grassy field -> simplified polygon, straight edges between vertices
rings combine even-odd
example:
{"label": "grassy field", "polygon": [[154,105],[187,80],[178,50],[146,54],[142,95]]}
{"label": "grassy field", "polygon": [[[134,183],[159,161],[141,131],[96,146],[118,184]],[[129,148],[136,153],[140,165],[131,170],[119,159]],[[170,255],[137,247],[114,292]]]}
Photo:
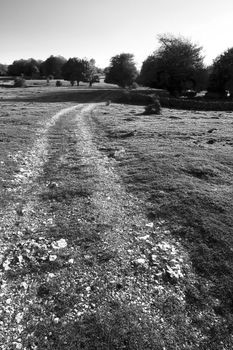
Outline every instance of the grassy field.
{"label": "grassy field", "polygon": [[[1,226],[0,270],[2,279],[0,293],[0,343],[3,349],[133,349],[156,349],[160,350],[187,349],[203,349],[230,350],[233,346],[233,189],[232,185],[233,171],[233,113],[188,111],[163,109],[161,115],[144,116],[142,106],[106,103],[114,97],[114,87],[110,90],[103,84],[99,88],[32,87],[25,89],[0,88],[0,150]],[[65,241],[66,246],[58,251],[56,245]]]}

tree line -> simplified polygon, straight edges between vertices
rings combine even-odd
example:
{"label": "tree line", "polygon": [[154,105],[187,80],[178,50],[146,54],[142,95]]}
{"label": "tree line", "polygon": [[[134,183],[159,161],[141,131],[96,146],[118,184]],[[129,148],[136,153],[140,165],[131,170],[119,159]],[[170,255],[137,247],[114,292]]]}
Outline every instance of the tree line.
{"label": "tree line", "polygon": [[174,96],[179,96],[185,91],[190,93],[207,90],[210,96],[233,96],[233,47],[227,50],[215,59],[212,65],[208,67],[205,66],[203,61],[202,48],[182,36],[164,35],[158,36],[159,48],[146,58],[142,65],[140,72],[137,69],[134,60],[134,55],[129,53],[122,53],[111,58],[110,65],[103,70],[95,66],[95,60],[80,59],[75,57],[67,60],[61,56],[51,56],[44,61],[36,60],[32,58],[27,60],[22,59],[15,61],[7,67],[0,64],[0,75],[20,76],[31,77],[52,77],[58,79],[62,78],[71,82],[72,86],[76,82],[85,81],[92,85],[93,82],[98,81],[98,74],[104,72],[105,76],[105,82],[116,84],[123,88],[128,87],[132,87],[137,84],[148,87],[166,89]]}
{"label": "tree line", "polygon": [[81,81],[89,82],[90,86],[96,80],[98,79],[98,73],[102,73],[101,69],[95,66],[95,60],[93,59],[87,60],[89,59],[69,58],[68,60],[61,56],[54,56],[52,55],[45,60],[46,61],[36,60],[32,58],[16,60],[9,66],[0,65],[0,75],[7,75],[17,77],[33,78],[38,79],[42,78],[53,79],[64,79],[69,81],[73,86],[76,81],[78,86]]}
{"label": "tree line", "polygon": [[164,89],[168,90],[172,96],[179,96],[184,92],[190,97],[203,90],[208,90],[208,97],[224,97],[228,96],[233,97],[233,48],[227,50],[215,59],[212,66],[206,67],[204,64],[204,58],[202,54],[202,48],[182,36],[164,35],[158,35],[159,44],[159,48],[146,58],[142,65],[140,72],[137,71],[134,61],[134,56],[131,54],[123,54],[112,57],[110,62],[110,66],[105,69],[106,76],[105,81],[108,83],[115,83],[122,87],[131,86],[135,83],[151,88]]}

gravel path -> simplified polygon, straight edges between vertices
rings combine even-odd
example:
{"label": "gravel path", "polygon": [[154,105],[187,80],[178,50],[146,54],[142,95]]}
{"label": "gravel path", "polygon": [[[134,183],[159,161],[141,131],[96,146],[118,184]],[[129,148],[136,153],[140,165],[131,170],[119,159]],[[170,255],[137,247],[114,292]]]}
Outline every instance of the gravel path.
{"label": "gravel path", "polygon": [[[14,206],[6,208],[1,219],[1,247],[0,258],[2,279],[0,293],[0,342],[2,350],[7,349],[141,349],[150,343],[153,348],[166,349],[165,344],[169,341],[179,345],[179,330],[176,326],[178,318],[181,326],[189,330],[188,322],[189,316],[185,314],[184,281],[187,275],[195,279],[188,256],[179,242],[174,240],[162,222],[148,222],[143,212],[143,203],[125,191],[124,185],[116,170],[116,160],[109,158],[98,149],[101,136],[93,133],[93,124],[92,111],[100,105],[95,103],[86,105],[82,104],[63,109],[44,124],[32,149],[17,159],[20,170],[13,179],[17,185],[15,195],[19,199]],[[198,331],[192,330],[197,340]]]}

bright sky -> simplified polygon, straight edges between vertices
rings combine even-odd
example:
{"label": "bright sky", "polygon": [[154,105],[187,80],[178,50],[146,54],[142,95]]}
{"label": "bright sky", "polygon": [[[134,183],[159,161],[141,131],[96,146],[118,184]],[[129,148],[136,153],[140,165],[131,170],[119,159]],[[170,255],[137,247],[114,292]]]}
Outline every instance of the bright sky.
{"label": "bright sky", "polygon": [[136,62],[139,68],[142,61],[158,47],[157,35],[163,33],[171,33],[175,35],[183,35],[204,48],[205,63],[210,64],[215,57],[233,45],[233,0],[106,0],[0,0],[0,63],[11,63],[16,59],[25,58],[45,59],[51,55],[61,55],[65,57],[94,58],[98,66],[103,68],[109,65],[109,61],[112,56],[125,52],[134,54]]}

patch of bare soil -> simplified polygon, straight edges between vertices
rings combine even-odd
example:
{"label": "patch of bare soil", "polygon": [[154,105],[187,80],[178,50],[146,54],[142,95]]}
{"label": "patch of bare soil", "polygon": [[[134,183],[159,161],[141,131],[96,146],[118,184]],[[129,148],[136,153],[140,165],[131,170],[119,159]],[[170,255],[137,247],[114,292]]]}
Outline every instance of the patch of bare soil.
{"label": "patch of bare soil", "polygon": [[[187,133],[182,126],[186,121],[181,111],[172,120],[173,124],[164,129],[163,121],[172,114],[150,117],[142,116],[140,108],[133,106],[91,104],[70,105],[46,118],[34,136],[34,142],[26,143],[23,154],[14,156],[13,173],[10,183],[6,185],[4,193],[11,193],[9,204],[1,207],[0,266],[1,279],[0,292],[0,339],[1,349],[70,349],[167,349],[231,349],[232,339],[224,316],[215,311],[221,307],[221,297],[210,293],[215,281],[199,275],[193,265],[192,255],[181,233],[186,227],[176,212],[167,206],[168,215],[163,215],[168,201],[163,199],[170,185],[172,202],[177,183],[171,180],[176,173],[178,156],[164,171],[165,162],[163,156],[169,158],[172,149],[177,154],[182,151],[182,143],[187,142],[193,153],[196,139],[204,148],[213,146],[205,143],[216,130],[203,134],[203,126]],[[179,163],[179,174],[195,181],[203,181],[205,187],[210,180],[212,187],[219,181],[226,186],[227,179],[222,179],[223,164],[216,169],[212,163],[202,167],[200,161]],[[159,202],[153,200],[156,195],[164,200]],[[176,143],[175,147],[167,144],[173,139]],[[163,176],[169,168],[167,178]],[[174,233],[174,222],[178,233]],[[157,145],[153,141],[156,135]]]}

